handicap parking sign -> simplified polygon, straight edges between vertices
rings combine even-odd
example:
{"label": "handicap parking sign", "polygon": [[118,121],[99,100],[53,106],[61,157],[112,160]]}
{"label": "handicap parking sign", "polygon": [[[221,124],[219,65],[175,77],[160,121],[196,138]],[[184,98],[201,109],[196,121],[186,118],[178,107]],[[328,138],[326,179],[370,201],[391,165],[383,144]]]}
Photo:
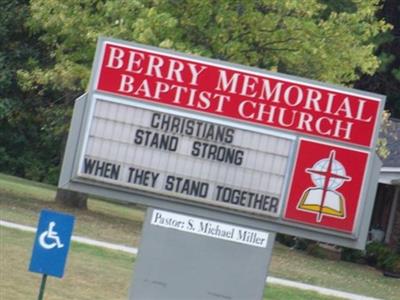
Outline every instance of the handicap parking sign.
{"label": "handicap parking sign", "polygon": [[67,214],[46,210],[42,210],[40,216],[33,248],[29,271],[40,273],[57,277],[63,277],[67,255],[69,250],[70,242],[74,224],[75,217]]}

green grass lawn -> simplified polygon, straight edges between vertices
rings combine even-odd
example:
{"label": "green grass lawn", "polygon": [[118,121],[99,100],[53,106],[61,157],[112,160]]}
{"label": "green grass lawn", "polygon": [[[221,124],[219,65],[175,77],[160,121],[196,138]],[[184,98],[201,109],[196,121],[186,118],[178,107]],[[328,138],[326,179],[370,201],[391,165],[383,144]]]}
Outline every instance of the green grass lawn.
{"label": "green grass lawn", "polygon": [[[60,279],[53,277],[48,277],[45,293],[45,299],[63,300],[68,299],[85,299],[89,300],[98,299],[108,300],[113,299],[126,299],[133,265],[133,257],[124,253],[106,250],[99,248],[86,246],[72,242],[64,278]],[[15,300],[36,299],[38,294],[42,274],[28,272],[28,270],[34,235],[33,234],[5,228],[0,228],[1,238],[0,279],[0,300]]]}
{"label": "green grass lawn", "polygon": [[[76,215],[76,223],[74,234],[100,240],[134,246],[138,246],[144,214],[144,210],[133,206],[115,204],[90,198],[88,202],[89,209],[86,211],[63,208],[54,202],[55,187],[36,183],[21,179],[0,174],[0,219],[32,226],[36,226],[38,214],[42,208],[49,208],[68,212]],[[339,261],[331,261],[312,257],[300,251],[292,250],[277,243],[274,248],[271,265],[269,270],[270,275],[278,277],[364,295],[386,299],[397,299],[400,294],[400,280],[382,276],[382,273],[370,267]],[[273,286],[265,290],[269,299],[330,299],[328,298],[310,298],[311,296],[300,296],[300,291]],[[74,245],[73,248],[92,249],[88,247]],[[4,276],[4,268],[0,267],[0,276]],[[95,277],[92,281],[97,281],[97,272]],[[1,257],[3,257],[3,249],[1,249]],[[19,252],[15,250],[10,255]],[[71,255],[71,264],[73,261],[73,255]],[[31,245],[27,251],[31,252]],[[123,256],[119,252],[116,256]],[[4,245],[2,236],[1,245]],[[102,250],[101,253],[109,253]],[[112,297],[108,299],[119,299]],[[86,250],[81,250],[86,254]]]}
{"label": "green grass lawn", "polygon": [[[73,242],[70,251],[64,278],[48,277],[45,292],[45,299],[60,300],[70,299],[89,300],[110,300],[127,299],[134,263],[134,256],[116,251],[102,249],[97,247],[83,245]],[[28,268],[34,236],[33,234],[5,228],[0,228],[1,247],[0,270],[0,300],[18,300],[35,299],[38,294],[42,274],[28,272]],[[338,298],[322,296],[314,292],[308,292],[276,285],[270,285],[265,290],[264,299],[273,300],[291,299],[306,300],[333,300]]]}
{"label": "green grass lawn", "polygon": [[0,174],[0,218],[6,220],[36,227],[40,210],[46,208],[63,211],[75,215],[76,219],[74,234],[100,240],[133,246],[138,246],[138,242],[144,217],[144,210],[132,206],[111,204],[107,202],[94,199],[88,200],[88,210],[84,211],[76,209],[67,209],[54,202],[54,198],[56,193],[56,188],[50,185],[40,184],[18,178]]}

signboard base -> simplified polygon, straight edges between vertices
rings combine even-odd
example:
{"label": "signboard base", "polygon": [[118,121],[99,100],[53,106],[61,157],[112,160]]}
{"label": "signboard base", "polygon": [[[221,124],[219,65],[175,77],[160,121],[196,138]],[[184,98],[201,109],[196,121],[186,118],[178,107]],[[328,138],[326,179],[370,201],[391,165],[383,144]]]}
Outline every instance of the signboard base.
{"label": "signboard base", "polygon": [[138,256],[135,263],[133,279],[128,299],[258,299],[262,299],[268,267],[270,262],[275,233],[270,233],[193,216],[161,210],[149,208],[145,220]]}

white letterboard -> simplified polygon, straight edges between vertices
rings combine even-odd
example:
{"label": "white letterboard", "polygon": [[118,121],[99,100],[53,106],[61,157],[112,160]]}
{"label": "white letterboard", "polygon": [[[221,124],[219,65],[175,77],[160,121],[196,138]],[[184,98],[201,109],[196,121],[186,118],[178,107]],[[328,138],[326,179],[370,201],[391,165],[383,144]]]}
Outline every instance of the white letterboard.
{"label": "white letterboard", "polygon": [[259,130],[255,131],[230,123],[216,123],[194,116],[177,112],[161,110],[157,107],[145,107],[106,100],[96,99],[83,153],[80,163],[78,176],[109,184],[192,202],[196,202],[276,217],[280,215],[282,202],[282,195],[287,178],[289,158],[293,148],[293,140],[287,136],[281,136]]}

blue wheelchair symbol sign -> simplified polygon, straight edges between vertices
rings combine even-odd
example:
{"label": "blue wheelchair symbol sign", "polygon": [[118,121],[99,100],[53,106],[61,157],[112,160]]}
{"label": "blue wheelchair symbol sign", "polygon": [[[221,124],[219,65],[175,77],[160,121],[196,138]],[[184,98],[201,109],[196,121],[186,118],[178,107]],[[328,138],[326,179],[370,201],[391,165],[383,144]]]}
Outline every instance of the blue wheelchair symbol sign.
{"label": "blue wheelchair symbol sign", "polygon": [[57,277],[63,277],[67,255],[69,250],[70,242],[74,224],[74,216],[48,210],[42,210],[40,216],[30,264],[29,271],[36,272]]}
{"label": "blue wheelchair symbol sign", "polygon": [[56,225],[56,222],[52,221],[49,224],[48,230],[42,232],[39,237],[39,242],[40,246],[47,250],[50,250],[56,247],[59,248],[65,247],[64,246],[61,242],[57,232],[53,230]]}

